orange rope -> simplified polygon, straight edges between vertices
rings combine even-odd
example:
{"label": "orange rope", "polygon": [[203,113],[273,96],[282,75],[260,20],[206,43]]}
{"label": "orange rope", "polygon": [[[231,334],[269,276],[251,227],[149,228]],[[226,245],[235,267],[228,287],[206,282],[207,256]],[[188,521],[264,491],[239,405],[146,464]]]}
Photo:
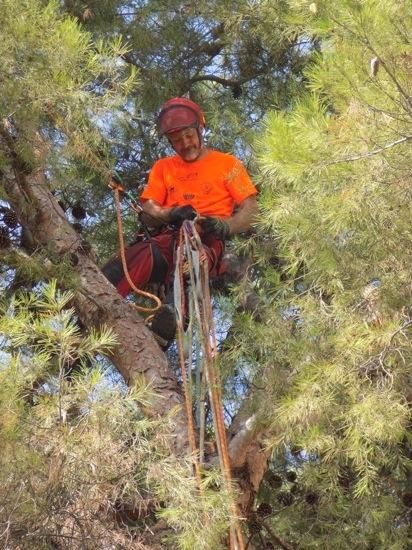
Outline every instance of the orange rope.
{"label": "orange rope", "polygon": [[135,307],[138,311],[152,313],[158,310],[162,304],[159,298],[155,295],[137,288],[133,282],[128,271],[127,263],[125,253],[125,247],[123,235],[123,226],[121,212],[119,187],[110,186],[114,192],[116,211],[120,254],[123,270],[126,278],[133,292],[138,295],[143,296],[152,300],[156,303],[156,306],[151,308],[141,306],[134,304]]}
{"label": "orange rope", "polygon": [[[206,351],[207,355],[206,368],[209,384],[213,414],[217,436],[219,440],[220,456],[221,463],[227,490],[229,495],[234,522],[233,529],[235,533],[231,533],[231,539],[230,546],[237,550],[244,550],[245,547],[243,538],[243,534],[238,521],[238,509],[233,495],[232,478],[229,453],[224,422],[223,402],[222,402],[220,378],[216,365],[216,356],[213,352],[216,348],[215,332],[214,331],[208,284],[203,285],[203,294],[209,322],[209,333],[212,334],[212,340],[214,344],[213,350],[211,347],[209,338],[206,339]],[[208,268],[206,264],[203,269],[204,273],[208,276]],[[204,283],[208,282],[207,278]]]}

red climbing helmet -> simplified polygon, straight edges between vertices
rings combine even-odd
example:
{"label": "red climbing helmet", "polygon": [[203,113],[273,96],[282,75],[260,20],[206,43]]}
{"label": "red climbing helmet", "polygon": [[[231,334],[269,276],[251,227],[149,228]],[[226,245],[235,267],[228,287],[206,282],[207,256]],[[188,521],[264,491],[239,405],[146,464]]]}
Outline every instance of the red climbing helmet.
{"label": "red climbing helmet", "polygon": [[175,131],[185,128],[193,127],[199,129],[205,127],[205,117],[199,105],[192,101],[183,97],[176,97],[165,102],[162,106],[158,115],[157,124],[158,131],[160,136]]}

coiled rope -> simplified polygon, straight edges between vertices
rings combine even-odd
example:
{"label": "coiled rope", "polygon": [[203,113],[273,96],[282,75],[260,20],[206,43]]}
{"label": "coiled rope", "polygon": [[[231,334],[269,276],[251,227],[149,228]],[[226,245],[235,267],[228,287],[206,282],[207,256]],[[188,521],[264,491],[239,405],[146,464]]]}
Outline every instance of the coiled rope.
{"label": "coiled rope", "polygon": [[[195,222],[184,221],[181,228],[176,254],[174,289],[175,305],[177,317],[179,358],[188,422],[188,434],[195,473],[200,490],[201,473],[198,450],[196,444],[196,435],[193,420],[192,397],[188,382],[188,376],[186,372],[184,345],[184,322],[187,312],[185,287],[187,288],[192,302],[191,313],[195,314],[200,333],[206,377],[216,437],[220,465],[226,490],[230,500],[231,517],[230,538],[229,546],[231,550],[244,550],[245,546],[242,532],[238,518],[239,514],[234,495],[229,453],[225,429],[220,377],[217,362],[217,349],[209,285],[209,270],[207,258],[200,238],[195,226]],[[185,285],[185,276],[189,284]],[[193,353],[191,349],[187,353]]]}
{"label": "coiled rope", "polygon": [[[245,550],[243,535],[238,518],[239,514],[234,495],[229,453],[224,422],[224,417],[220,378],[216,362],[217,356],[217,349],[209,285],[209,272],[207,259],[202,242],[195,227],[195,222],[185,221],[181,226],[176,254],[174,285],[174,295],[177,318],[177,338],[179,359],[188,425],[188,437],[197,485],[201,493],[201,468],[196,440],[196,433],[193,418],[193,402],[185,365],[184,334],[184,325],[186,312],[185,277],[189,276],[192,305],[192,312],[196,316],[200,332],[208,390],[216,436],[219,460],[225,486],[230,501],[231,519],[229,542],[229,550]],[[153,300],[157,305],[153,308],[134,306],[140,311],[152,313],[159,309],[161,302],[157,296],[137,288],[131,278],[127,268],[120,201],[121,186],[112,180],[109,185],[114,190],[120,254],[124,274],[132,290],[136,294]]]}

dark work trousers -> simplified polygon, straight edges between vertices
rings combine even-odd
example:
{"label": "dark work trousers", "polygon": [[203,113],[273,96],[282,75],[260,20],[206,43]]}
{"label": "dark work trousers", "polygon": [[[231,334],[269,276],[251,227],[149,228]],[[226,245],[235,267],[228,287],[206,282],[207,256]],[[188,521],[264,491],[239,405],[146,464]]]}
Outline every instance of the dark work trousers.
{"label": "dark work trousers", "polygon": [[[126,248],[125,253],[127,266],[130,277],[136,287],[140,288],[148,283],[169,284],[173,273],[177,233],[170,230],[165,230],[157,235],[134,243]],[[127,296],[131,288],[124,274],[120,257],[115,257],[105,264],[102,270],[105,275],[123,297]],[[202,240],[209,267],[210,277],[220,275],[220,263],[224,250],[224,243],[212,236],[204,236]]]}

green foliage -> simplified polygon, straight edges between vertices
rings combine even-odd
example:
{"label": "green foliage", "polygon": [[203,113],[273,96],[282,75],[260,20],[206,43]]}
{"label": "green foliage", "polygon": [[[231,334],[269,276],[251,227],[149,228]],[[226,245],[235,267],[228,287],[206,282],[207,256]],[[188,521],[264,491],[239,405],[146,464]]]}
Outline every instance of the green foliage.
{"label": "green foliage", "polygon": [[[0,107],[1,116],[12,117],[19,130],[25,132],[26,141],[21,140],[21,146],[31,146],[27,139],[32,131],[37,131],[41,121],[48,117],[59,124],[62,129],[69,129],[72,133],[77,132],[81,136],[85,121],[85,112],[101,116],[119,102],[120,92],[127,92],[133,83],[132,78],[123,78],[117,58],[127,51],[117,38],[110,43],[92,44],[89,35],[83,31],[75,20],[68,18],[60,19],[57,14],[57,3],[51,2],[46,5],[42,2],[14,2],[6,0],[3,4],[0,19],[3,33],[0,51],[3,60],[1,75],[4,84]],[[101,88],[98,89],[96,78],[103,78]],[[25,17],[16,16],[20,11]]]}
{"label": "green foliage", "polygon": [[1,506],[0,521],[3,540],[12,547],[18,543],[21,548],[45,548],[59,540],[66,547],[96,548],[97,544],[113,545],[117,548],[134,548],[142,529],[155,521],[155,514],[158,509],[175,529],[174,544],[181,548],[217,548],[228,524],[227,497],[216,488],[221,482],[220,475],[212,472],[205,475],[203,498],[199,500],[191,466],[170,457],[169,434],[172,419],[150,420],[141,414],[140,405],[147,407],[152,397],[150,389],[142,383],[127,390],[119,384],[113,384],[98,365],[80,370],[69,378],[64,375],[65,368],[75,360],[94,361],[94,356],[109,352],[116,342],[110,330],[104,327],[85,336],[80,333],[69,305],[73,294],[58,292],[54,281],[40,292],[17,296],[4,312],[0,322],[2,345],[0,376],[0,443],[2,450],[0,462],[0,498]]}
{"label": "green foliage", "polygon": [[[248,325],[250,333],[236,354],[260,357],[255,369],[259,377],[261,407],[257,411],[272,430],[268,443],[274,450],[274,464],[297,445],[302,450],[298,462],[303,490],[273,522],[276,532],[307,548],[387,547],[406,548],[410,542],[407,532],[407,510],[402,496],[410,487],[410,365],[411,289],[408,283],[411,262],[409,209],[411,152],[409,145],[412,113],[410,103],[410,35],[412,12],[404,2],[310,2],[292,2],[290,15],[296,32],[321,39],[321,53],[305,71],[306,93],[298,97],[290,111],[269,113],[265,132],[258,138],[257,149],[263,174],[260,230],[276,244],[281,276],[277,281],[267,269],[268,276],[259,282],[265,326]],[[315,506],[304,499],[308,489],[317,493],[316,514],[309,515],[309,524],[301,520]],[[338,484],[344,470],[350,472],[350,483],[345,487]],[[262,270],[270,252],[260,248]]]}
{"label": "green foliage", "polygon": [[[7,1],[3,2],[0,17],[1,35],[0,54],[3,60],[0,77],[3,84],[0,102],[0,115],[5,132],[12,140],[12,151],[2,140],[1,165],[4,170],[18,159],[19,170],[27,171],[37,165],[47,166],[47,177],[57,197],[70,207],[80,200],[86,205],[92,217],[102,206],[106,207],[110,193],[106,186],[108,175],[114,164],[107,141],[108,134],[113,126],[126,117],[124,106],[128,96],[136,87],[136,68],[127,65],[121,60],[128,50],[120,36],[92,41],[91,35],[84,30],[75,18],[60,15],[60,2],[24,1]],[[39,136],[47,141],[47,150],[39,154]],[[107,227],[107,221],[102,219],[103,225]],[[86,225],[92,225],[88,219]]]}
{"label": "green foliage", "polygon": [[15,296],[0,323],[0,329],[11,348],[18,348],[28,346],[35,352],[39,352],[50,358],[54,357],[58,358],[58,366],[60,373],[71,362],[78,360],[93,359],[96,353],[107,353],[116,343],[116,339],[111,330],[103,327],[99,333],[92,330],[86,338],[81,335],[80,327],[76,322],[73,308],[68,307],[73,298],[73,292],[59,292],[56,287],[56,281],[54,280],[43,288],[40,295],[35,293],[23,294]]}
{"label": "green foliage", "polygon": [[[5,131],[13,141],[13,153],[2,145],[5,167],[9,166],[17,156],[20,169],[25,170],[32,168],[37,164],[46,165],[52,187],[59,193],[71,184],[73,194],[73,177],[82,185],[81,196],[93,195],[93,189],[83,181],[94,173],[96,188],[102,188],[112,167],[112,161],[103,137],[102,126],[108,128],[120,114],[120,109],[136,83],[136,70],[125,65],[120,58],[127,53],[127,48],[118,37],[105,41],[92,42],[90,34],[84,31],[74,18],[59,16],[59,2],[23,1],[7,1],[3,2],[0,17],[2,36],[0,51],[3,62],[0,71],[0,78],[3,84],[0,102],[0,113]],[[38,154],[39,136],[48,140],[47,158]],[[74,197],[69,204],[77,202]],[[89,200],[89,207],[94,203]]]}
{"label": "green foliage", "polygon": [[212,470],[204,473],[200,493],[192,473],[193,469],[192,464],[177,463],[176,460],[168,458],[152,468],[150,474],[156,484],[156,492],[160,499],[167,503],[167,507],[158,514],[178,533],[166,538],[167,547],[188,550],[195,548],[207,550],[213,548],[217,550],[225,548],[224,538],[229,528],[229,498],[222,487],[221,472]]}
{"label": "green foliage", "polygon": [[[248,390],[256,397],[249,407],[267,431],[267,446],[273,450],[270,468],[283,484],[266,481],[258,498],[272,506],[275,514],[265,520],[279,537],[301,548],[407,548],[410,544],[411,442],[410,423],[411,345],[410,225],[411,173],[411,9],[407,2],[368,0],[257,2],[199,1],[194,6],[178,1],[120,2],[116,0],[51,2],[4,0],[0,16],[1,83],[0,113],[5,131],[11,136],[24,172],[42,160],[56,196],[67,204],[66,217],[74,222],[70,209],[78,202],[87,210],[83,235],[92,241],[101,259],[116,249],[112,196],[101,182],[115,163],[127,186],[137,190],[143,186],[147,169],[165,148],[154,132],[155,111],[166,97],[188,92],[205,106],[210,143],[251,159],[251,133],[266,125],[254,143],[259,163],[262,214],[255,237],[235,244],[238,250],[254,257],[254,263],[227,307],[236,321],[221,358],[229,409],[238,408]],[[129,390],[112,385],[97,366],[66,379],[65,370],[74,361],[89,362],[115,344],[110,331],[82,335],[75,324],[69,294],[59,293],[53,284],[31,294],[17,296],[5,306],[1,320],[2,350],[0,357],[1,530],[8,546],[48,548],[58,540],[68,546],[134,548],[159,516],[174,530],[164,543],[166,548],[219,548],[228,524],[227,500],[216,471],[205,473],[202,499],[197,493],[190,465],[170,456],[168,422],[144,419],[138,405],[150,402],[150,390],[143,385]],[[16,268],[30,282],[43,280],[42,254],[23,258],[13,249],[1,257],[7,267]],[[232,314],[236,304],[244,305],[250,291],[259,299],[258,314]],[[36,158],[36,136],[38,132],[50,143],[46,160]],[[14,158],[1,141],[0,166],[5,175]],[[132,215],[125,220],[127,233],[132,237],[137,223]],[[296,481],[284,474],[293,466]]]}

